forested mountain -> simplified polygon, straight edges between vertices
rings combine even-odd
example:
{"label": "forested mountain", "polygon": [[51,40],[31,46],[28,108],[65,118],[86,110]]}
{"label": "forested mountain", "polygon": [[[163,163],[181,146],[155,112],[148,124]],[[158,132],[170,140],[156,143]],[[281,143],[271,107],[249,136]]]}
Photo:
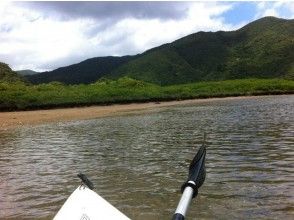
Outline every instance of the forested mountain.
{"label": "forested mountain", "polygon": [[185,83],[193,81],[233,79],[248,78],[252,77],[257,78],[293,77],[294,69],[294,20],[287,20],[271,17],[267,17],[251,23],[236,31],[226,32],[221,31],[217,32],[199,32],[188,36],[171,43],[147,52],[141,57],[131,61],[114,71],[114,75],[118,77],[126,75],[133,78],[164,85]]}
{"label": "forested mountain", "polygon": [[8,82],[12,82],[21,81],[23,80],[22,77],[21,77],[8,66],[10,65],[0,62],[0,83],[1,81]]}
{"label": "forested mountain", "polygon": [[38,83],[54,81],[59,81],[69,84],[90,83],[95,81],[102,77],[117,78],[127,76],[136,79],[163,85],[179,84],[199,81],[232,79],[251,78],[294,78],[294,20],[288,20],[271,17],[266,17],[248,24],[239,30],[226,32],[222,31],[214,32],[199,32],[185,37],[175,41],[147,51],[139,55],[134,56],[116,57],[103,57],[93,58],[67,67],[63,67],[50,72],[33,75],[26,77],[33,83]]}
{"label": "forested mountain", "polygon": [[14,72],[16,72],[20,75],[24,76],[28,75],[32,75],[40,73],[32,70],[27,69],[25,70],[18,70]]}
{"label": "forested mountain", "polygon": [[42,83],[47,83],[53,81],[57,81],[62,82],[66,84],[79,84],[83,83],[87,84],[96,81],[102,77],[110,73],[121,65],[131,60],[133,56],[129,56],[117,57],[110,56],[108,57],[100,57],[88,59],[79,63],[64,67],[59,68],[55,70],[27,76],[26,77],[29,81],[35,84]]}

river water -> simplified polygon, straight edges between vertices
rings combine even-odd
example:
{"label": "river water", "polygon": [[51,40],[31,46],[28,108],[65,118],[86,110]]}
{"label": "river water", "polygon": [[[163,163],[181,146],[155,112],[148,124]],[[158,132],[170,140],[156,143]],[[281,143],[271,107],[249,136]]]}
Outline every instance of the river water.
{"label": "river water", "polygon": [[75,175],[80,172],[87,174],[94,184],[97,192],[132,219],[170,219],[180,197],[179,188],[186,178],[189,163],[202,142],[203,132],[207,133],[207,174],[205,184],[200,188],[198,197],[191,204],[187,219],[294,219],[294,95],[255,97],[231,100],[221,100],[202,103],[160,108],[145,112],[139,112],[126,115],[71,122],[29,126],[0,132],[0,219],[51,219],[80,181]]}

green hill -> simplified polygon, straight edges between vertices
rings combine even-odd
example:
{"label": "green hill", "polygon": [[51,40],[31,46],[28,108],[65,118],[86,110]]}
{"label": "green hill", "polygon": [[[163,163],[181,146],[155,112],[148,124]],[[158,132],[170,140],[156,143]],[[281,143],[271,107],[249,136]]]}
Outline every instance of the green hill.
{"label": "green hill", "polygon": [[140,57],[131,61],[115,70],[112,76],[117,77],[126,76],[163,85],[178,84],[186,83],[195,81],[218,80],[249,78],[274,78],[278,77],[287,78],[294,78],[294,20],[287,20],[270,17],[266,17],[251,23],[236,31],[226,32],[221,31],[217,32],[199,32],[180,39],[174,42],[146,52]]}
{"label": "green hill", "polygon": [[40,73],[32,70],[27,69],[25,70],[18,70],[14,72],[16,72],[20,75],[24,76],[28,75],[32,75]]}
{"label": "green hill", "polygon": [[31,83],[35,84],[52,82],[53,81],[58,81],[67,84],[79,84],[83,83],[86,84],[94,82],[106,75],[111,73],[114,69],[132,59],[132,56],[128,56],[118,57],[108,56],[110,57],[100,57],[88,59],[79,63],[64,67],[59,68],[55,70],[41,73],[32,75],[25,76]]}
{"label": "green hill", "polygon": [[200,81],[223,80],[249,78],[281,78],[294,79],[294,20],[288,20],[271,17],[266,17],[248,24],[239,30],[227,32],[222,31],[214,32],[199,32],[185,37],[175,41],[147,51],[139,55],[134,56],[116,57],[103,57],[93,58],[67,67],[63,67],[53,71],[34,75],[26,77],[33,83],[41,83],[54,81],[58,81],[69,84],[90,83],[94,82],[102,77],[106,77],[114,79],[126,76],[136,79],[161,85],[166,85],[181,84]]}
{"label": "green hill", "polygon": [[23,78],[19,76],[16,72],[12,71],[12,69],[7,64],[0,62],[0,82],[16,82],[24,80],[22,79]]}

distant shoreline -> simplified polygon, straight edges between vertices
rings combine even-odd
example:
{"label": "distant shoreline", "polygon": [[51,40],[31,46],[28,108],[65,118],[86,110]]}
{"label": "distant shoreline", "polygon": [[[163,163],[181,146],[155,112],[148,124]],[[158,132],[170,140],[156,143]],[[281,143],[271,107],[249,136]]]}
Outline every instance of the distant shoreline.
{"label": "distant shoreline", "polygon": [[[180,105],[200,103],[204,103],[213,101],[228,100],[233,100],[253,98],[258,96],[248,96],[225,97],[217,98],[195,99],[190,99],[178,101],[151,102],[141,103],[118,104],[99,106],[81,107],[65,108],[42,110],[19,111],[15,112],[0,112],[0,131],[6,130],[22,126],[34,125],[50,123],[55,122],[61,122],[79,120],[83,120],[104,117],[130,114],[134,114],[142,112],[146,112],[149,110],[157,110],[163,107],[167,107],[171,106]],[[260,97],[274,96],[276,95],[261,95],[257,97]]]}
{"label": "distant shoreline", "polygon": [[33,85],[29,85],[20,82],[12,83],[0,83],[0,112],[40,110],[97,106],[104,106],[118,104],[145,103],[154,102],[162,102],[179,100],[217,98],[237,96],[276,95],[287,94],[294,94],[294,81],[282,79],[240,79],[220,81],[213,81],[197,82],[186,84],[163,86],[152,84],[126,77],[115,80],[106,80],[98,81],[94,84],[66,85],[56,82],[45,84]]}

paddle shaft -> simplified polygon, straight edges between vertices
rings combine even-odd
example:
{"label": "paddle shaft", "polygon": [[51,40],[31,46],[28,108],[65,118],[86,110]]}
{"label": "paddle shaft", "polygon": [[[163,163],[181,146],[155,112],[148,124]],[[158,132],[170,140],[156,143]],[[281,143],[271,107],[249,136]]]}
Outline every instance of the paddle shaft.
{"label": "paddle shaft", "polygon": [[184,190],[184,191],[178,204],[177,208],[173,217],[173,220],[184,220],[190,204],[192,199],[194,190],[189,186],[187,186]]}

